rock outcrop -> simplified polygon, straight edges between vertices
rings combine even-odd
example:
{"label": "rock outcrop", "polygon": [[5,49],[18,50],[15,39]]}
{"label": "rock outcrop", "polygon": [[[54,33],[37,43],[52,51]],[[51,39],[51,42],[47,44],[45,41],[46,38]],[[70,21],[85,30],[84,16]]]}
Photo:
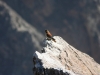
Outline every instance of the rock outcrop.
{"label": "rock outcrop", "polygon": [[54,37],[56,40],[56,42],[54,42],[51,40],[46,40],[45,38],[44,42],[44,46],[42,50],[41,49],[42,53],[39,53],[37,50],[33,56],[33,65],[34,63],[33,71],[34,75],[100,75],[100,65],[94,61],[95,60],[88,55],[84,53],[79,51],[70,45],[60,37],[58,36],[54,36]]}

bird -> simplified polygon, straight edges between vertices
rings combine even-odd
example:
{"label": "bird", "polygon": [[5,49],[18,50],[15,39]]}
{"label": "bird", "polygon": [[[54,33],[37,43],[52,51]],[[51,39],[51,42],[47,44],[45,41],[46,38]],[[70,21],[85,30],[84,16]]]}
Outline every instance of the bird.
{"label": "bird", "polygon": [[45,35],[46,33],[47,40],[53,40],[55,43],[56,41],[53,37],[49,30],[45,30]]}

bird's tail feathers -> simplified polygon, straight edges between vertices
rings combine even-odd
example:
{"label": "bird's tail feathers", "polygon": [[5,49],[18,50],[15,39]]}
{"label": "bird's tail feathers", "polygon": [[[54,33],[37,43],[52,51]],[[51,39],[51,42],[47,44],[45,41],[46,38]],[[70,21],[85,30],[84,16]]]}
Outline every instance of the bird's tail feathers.
{"label": "bird's tail feathers", "polygon": [[52,37],[51,39],[55,42],[57,41]]}

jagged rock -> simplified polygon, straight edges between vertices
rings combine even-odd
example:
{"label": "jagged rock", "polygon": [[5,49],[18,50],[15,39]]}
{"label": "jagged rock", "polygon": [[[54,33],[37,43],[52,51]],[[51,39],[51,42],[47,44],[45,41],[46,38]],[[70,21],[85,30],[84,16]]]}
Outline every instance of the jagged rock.
{"label": "jagged rock", "polygon": [[34,75],[100,75],[100,65],[94,61],[95,60],[88,55],[84,53],[79,51],[70,45],[60,37],[58,36],[54,36],[54,37],[56,40],[56,42],[54,42],[51,40],[46,40],[45,38],[44,42],[44,46],[45,45],[42,50],[43,53],[39,53],[37,50],[33,56],[33,65],[34,63],[33,71]]}

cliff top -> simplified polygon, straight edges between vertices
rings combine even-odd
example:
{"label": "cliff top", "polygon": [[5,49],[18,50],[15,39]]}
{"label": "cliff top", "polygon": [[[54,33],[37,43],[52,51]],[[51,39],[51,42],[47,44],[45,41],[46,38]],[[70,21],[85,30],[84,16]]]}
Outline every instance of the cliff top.
{"label": "cliff top", "polygon": [[[64,75],[100,75],[100,65],[94,61],[95,60],[88,55],[84,53],[79,51],[70,45],[64,40],[60,37],[58,36],[54,36],[54,37],[56,40],[56,42],[55,42],[51,40],[46,40],[45,38],[44,42],[44,46],[42,50],[42,53],[39,53],[37,50],[33,56],[34,69],[33,73],[34,71],[34,75],[36,71],[36,68],[49,69],[47,70],[51,69],[54,69],[54,72],[56,69],[58,73],[58,71],[64,71],[62,72],[66,74]],[[44,71],[41,72],[45,75]],[[49,73],[48,73],[48,75],[53,75]],[[56,73],[55,75],[57,75]],[[61,75],[63,75],[62,73]]]}

